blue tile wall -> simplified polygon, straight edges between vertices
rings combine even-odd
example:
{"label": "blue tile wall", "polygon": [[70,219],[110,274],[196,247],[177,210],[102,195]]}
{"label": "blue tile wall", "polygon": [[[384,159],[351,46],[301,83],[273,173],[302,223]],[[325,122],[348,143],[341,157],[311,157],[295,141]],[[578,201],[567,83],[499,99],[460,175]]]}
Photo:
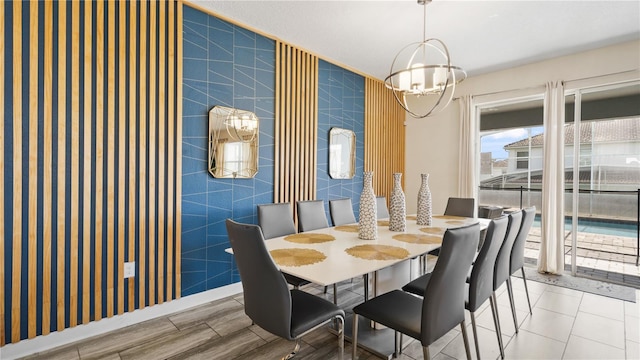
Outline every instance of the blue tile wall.
{"label": "blue tile wall", "polygon": [[[330,219],[328,211],[328,200],[348,197],[352,199],[356,219],[359,219],[359,199],[363,186],[364,154],[364,100],[365,84],[364,77],[322,60],[319,63],[318,86],[318,126],[317,189],[316,198],[325,200],[328,219]],[[329,130],[334,127],[339,127],[352,130],[356,135],[356,167],[355,176],[351,179],[333,179],[328,175],[329,163]]]}
{"label": "blue tile wall", "polygon": [[[275,60],[275,42],[271,40],[185,5],[184,12],[183,142],[182,205],[182,297],[240,281],[231,255],[224,252],[229,246],[224,221],[229,218],[248,223],[257,223],[256,205],[273,201],[273,144]],[[254,179],[215,179],[207,171],[207,153],[208,111],[216,104],[255,112],[260,120],[259,155],[259,171]]]}

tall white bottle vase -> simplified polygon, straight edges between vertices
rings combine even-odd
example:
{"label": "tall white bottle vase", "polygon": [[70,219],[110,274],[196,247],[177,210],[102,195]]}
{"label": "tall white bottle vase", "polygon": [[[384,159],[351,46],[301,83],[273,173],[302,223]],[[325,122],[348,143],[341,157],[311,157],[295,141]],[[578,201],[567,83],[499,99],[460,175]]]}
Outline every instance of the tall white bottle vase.
{"label": "tall white bottle vase", "polygon": [[418,193],[417,214],[417,224],[421,225],[432,226],[432,201],[431,194],[428,183],[429,174],[421,174],[421,186]]}
{"label": "tall white bottle vase", "polygon": [[377,213],[376,198],[373,189],[372,183],[373,175],[373,171],[364,171],[364,184],[360,199],[359,226],[358,238],[366,240],[375,240],[377,237]]}
{"label": "tall white bottle vase", "polygon": [[390,200],[390,209],[389,230],[402,232],[406,230],[406,207],[405,196],[402,189],[401,180],[402,173],[394,173],[393,175],[394,183]]}

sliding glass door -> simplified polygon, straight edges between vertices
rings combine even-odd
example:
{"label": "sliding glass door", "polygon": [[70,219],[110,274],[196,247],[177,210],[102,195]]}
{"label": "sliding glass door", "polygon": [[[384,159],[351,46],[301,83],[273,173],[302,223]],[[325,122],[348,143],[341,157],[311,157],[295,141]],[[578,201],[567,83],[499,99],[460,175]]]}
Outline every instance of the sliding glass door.
{"label": "sliding glass door", "polygon": [[571,265],[571,270],[574,275],[593,277],[615,282],[626,282],[625,277],[640,277],[640,269],[636,266],[637,240],[638,196],[640,185],[640,84],[635,82],[611,86],[576,90],[566,94],[565,135],[565,191],[566,231],[569,235],[565,240],[565,249],[569,250],[564,262]]}

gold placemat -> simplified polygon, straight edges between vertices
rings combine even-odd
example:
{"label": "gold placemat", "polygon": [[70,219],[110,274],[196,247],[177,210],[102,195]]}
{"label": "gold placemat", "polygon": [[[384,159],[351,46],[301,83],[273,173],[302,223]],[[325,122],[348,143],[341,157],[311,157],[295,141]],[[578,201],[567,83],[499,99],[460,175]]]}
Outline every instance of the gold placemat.
{"label": "gold placemat", "polygon": [[326,259],[326,256],[321,252],[313,249],[295,248],[290,249],[276,249],[269,251],[275,263],[281,266],[299,266],[308,265],[320,262]]}
{"label": "gold placemat", "polygon": [[467,219],[464,217],[448,215],[435,215],[437,216],[433,216],[433,218],[443,219],[452,220],[462,220]]}
{"label": "gold placemat", "polygon": [[378,226],[389,226],[389,221],[387,220],[378,220],[377,223]]}
{"label": "gold placemat", "polygon": [[410,220],[417,220],[417,216],[415,215],[409,215],[405,217],[407,218],[405,219]]}
{"label": "gold placemat", "polygon": [[334,236],[328,234],[312,233],[301,233],[297,234],[290,235],[285,237],[284,240],[295,243],[307,244],[311,244],[322,243],[331,241],[336,240]]}
{"label": "gold placemat", "polygon": [[351,256],[368,260],[390,260],[403,259],[409,257],[409,252],[405,249],[393,246],[383,245],[359,245],[344,250]]}
{"label": "gold placemat", "polygon": [[437,227],[426,227],[424,228],[420,228],[419,230],[425,233],[430,234],[436,234],[441,236],[445,233],[446,229],[445,228]]}
{"label": "gold placemat", "polygon": [[441,236],[433,235],[409,234],[399,234],[393,236],[393,239],[404,242],[408,243],[419,244],[439,244],[443,241]]}
{"label": "gold placemat", "polygon": [[341,226],[337,226],[336,225],[335,230],[345,232],[352,232],[357,233],[359,230],[358,225],[343,225]]}
{"label": "gold placemat", "polygon": [[453,221],[446,221],[447,224],[456,225],[464,225],[468,223],[464,221],[455,220],[451,220]]}

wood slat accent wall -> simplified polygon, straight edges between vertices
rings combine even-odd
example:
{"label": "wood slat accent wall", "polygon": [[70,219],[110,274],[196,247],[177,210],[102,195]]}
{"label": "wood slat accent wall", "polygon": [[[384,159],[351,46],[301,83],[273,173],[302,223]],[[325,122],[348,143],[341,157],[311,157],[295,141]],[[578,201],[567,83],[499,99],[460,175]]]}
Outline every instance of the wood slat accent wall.
{"label": "wood slat accent wall", "polygon": [[[182,66],[182,2],[178,0],[157,2],[105,1],[52,1],[4,2],[0,4],[0,163],[0,327],[0,346],[167,301],[180,297],[181,200]],[[136,277],[123,278],[124,262],[136,261]]]}
{"label": "wood slat accent wall", "polygon": [[289,202],[293,205],[298,201],[314,200],[316,195],[317,131],[317,107],[318,57],[283,42],[276,41],[276,99],[275,114],[274,203]]}
{"label": "wood slat accent wall", "polygon": [[[398,172],[405,174],[405,123],[406,113],[396,101],[392,93],[385,86],[383,81],[368,77],[365,80],[365,152],[364,167],[366,171],[374,171],[373,186],[376,196],[386,196],[389,200],[393,184],[392,174]],[[404,175],[402,179],[404,185]]]}

